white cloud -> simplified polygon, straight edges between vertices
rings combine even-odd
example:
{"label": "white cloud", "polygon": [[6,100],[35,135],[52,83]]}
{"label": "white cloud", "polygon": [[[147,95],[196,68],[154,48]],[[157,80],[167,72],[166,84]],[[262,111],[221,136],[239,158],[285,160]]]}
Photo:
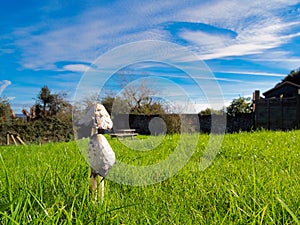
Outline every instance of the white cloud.
{"label": "white cloud", "polygon": [[91,67],[87,65],[83,64],[68,64],[70,65],[66,65],[62,68],[65,70],[67,70],[75,72],[84,72],[90,69]]}
{"label": "white cloud", "polygon": [[15,99],[17,97],[13,96],[10,96],[6,98],[10,101],[11,101]]}
{"label": "white cloud", "polygon": [[292,40],[291,39],[299,36],[299,32],[290,31],[300,24],[298,21],[289,21],[290,18],[286,18],[275,12],[298,2],[296,1],[287,2],[279,1],[274,1],[270,2],[260,1],[244,2],[241,5],[240,1],[211,1],[204,6],[200,5],[181,12],[183,18],[192,22],[200,22],[235,31],[238,35],[235,39],[231,39],[225,36],[219,35],[214,35],[190,31],[181,33],[181,37],[189,41],[195,45],[193,49],[197,51],[202,59],[210,59],[221,58],[231,56],[236,56],[257,55],[257,58],[266,51],[275,49]]}
{"label": "white cloud", "polygon": [[211,35],[203,33],[195,32],[183,32],[182,37],[191,42],[197,44],[200,48],[201,52],[199,52],[200,58],[205,59],[213,59],[226,57],[233,56],[241,56],[257,54],[261,54],[268,50],[274,49],[291,40],[292,38],[300,36],[299,32],[294,34],[282,35],[284,31],[294,25],[296,23],[284,23],[278,22],[278,24],[270,25],[266,22],[265,24],[253,25],[252,27],[248,27],[247,30],[242,30],[238,31],[238,35],[236,39],[233,39],[226,36],[217,35]]}
{"label": "white cloud", "polygon": [[213,49],[217,48],[224,47],[229,44],[232,40],[232,38],[227,35],[220,35],[210,34],[205,32],[199,31],[194,32],[190,31],[185,31],[179,34],[184,39],[190,42],[195,44],[200,47],[201,50],[203,47],[207,50],[208,49]]}

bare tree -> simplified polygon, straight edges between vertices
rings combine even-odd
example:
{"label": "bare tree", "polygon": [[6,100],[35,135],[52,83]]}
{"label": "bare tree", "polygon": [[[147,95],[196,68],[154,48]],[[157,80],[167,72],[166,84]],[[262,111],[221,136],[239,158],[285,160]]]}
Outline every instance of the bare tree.
{"label": "bare tree", "polygon": [[73,104],[73,117],[75,124],[76,124],[81,117],[86,114],[91,107],[92,106],[93,106],[95,102],[99,101],[99,97],[97,93],[93,93],[95,94],[91,94],[91,95],[77,101]]}
{"label": "bare tree", "polygon": [[126,101],[131,113],[144,114],[153,114],[166,113],[161,102],[158,98],[154,97],[156,92],[153,86],[154,84],[149,81],[151,80],[145,79],[140,79],[132,81],[130,76],[126,76],[126,74],[122,74],[120,77],[120,84],[122,88],[121,97],[123,99]]}

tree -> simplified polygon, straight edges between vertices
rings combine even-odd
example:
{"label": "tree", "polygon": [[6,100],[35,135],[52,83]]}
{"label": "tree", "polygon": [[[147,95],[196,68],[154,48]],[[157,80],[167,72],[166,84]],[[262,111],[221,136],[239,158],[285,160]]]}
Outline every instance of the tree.
{"label": "tree", "polygon": [[128,105],[126,100],[118,96],[114,97],[110,95],[108,95],[101,100],[101,104],[103,104],[109,114],[112,115],[112,113],[128,113]]}
{"label": "tree", "polygon": [[121,84],[122,88],[123,88],[122,95],[121,99],[125,100],[130,110],[130,113],[137,114],[161,114],[165,113],[165,110],[162,103],[160,102],[158,98],[152,97],[154,96],[156,92],[155,92],[154,88],[152,88],[153,83],[150,83],[149,80],[145,79],[140,79],[139,82],[134,82],[133,84],[129,84],[131,83],[125,79],[124,78]]}
{"label": "tree", "polygon": [[52,102],[53,98],[49,89],[46,85],[42,87],[40,92],[37,97],[38,97],[38,101],[41,106],[42,106],[42,111],[45,116],[46,114],[46,109],[47,105],[49,108],[49,104]]}
{"label": "tree", "polygon": [[38,117],[42,115],[47,116],[52,116],[57,114],[60,112],[70,112],[71,110],[71,104],[69,104],[65,99],[67,94],[63,93],[58,93],[52,94],[49,88],[45,84],[41,89],[37,97],[37,102],[35,106],[36,111],[35,112]]}
{"label": "tree", "polygon": [[235,116],[242,113],[251,113],[252,111],[252,104],[251,99],[249,96],[248,98],[242,97],[237,98],[239,99],[234,99],[231,103],[227,108],[227,114],[231,116]]}
{"label": "tree", "polygon": [[293,70],[283,79],[281,83],[285,82],[286,81],[287,81],[300,85],[300,68],[296,70]]}
{"label": "tree", "polygon": [[218,115],[223,115],[225,113],[225,109],[217,110],[211,108],[207,108],[204,110],[200,111],[200,115],[213,115],[211,114]]}
{"label": "tree", "polygon": [[113,105],[115,98],[111,96],[108,96],[104,97],[101,101],[101,103],[105,108],[110,115],[111,115]]}
{"label": "tree", "polygon": [[8,121],[12,114],[12,112],[10,104],[8,99],[4,97],[0,97],[0,120],[2,125],[3,123]]}
{"label": "tree", "polygon": [[147,115],[154,114],[165,114],[165,110],[163,106],[160,102],[153,101],[149,103],[144,105],[139,109],[138,109],[137,113],[142,113]]}
{"label": "tree", "polygon": [[68,113],[71,112],[71,108],[72,108],[71,104],[66,101],[65,99],[67,95],[64,93],[56,93],[52,95],[52,100],[49,104],[49,111],[50,115],[56,115],[60,112],[64,113]]}

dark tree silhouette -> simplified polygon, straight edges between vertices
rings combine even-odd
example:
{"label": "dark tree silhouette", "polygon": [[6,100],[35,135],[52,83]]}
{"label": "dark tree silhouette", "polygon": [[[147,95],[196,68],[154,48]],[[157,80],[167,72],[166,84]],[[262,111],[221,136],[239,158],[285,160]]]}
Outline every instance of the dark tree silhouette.
{"label": "dark tree silhouette", "polygon": [[300,68],[296,69],[298,70],[293,70],[283,79],[281,83],[287,81],[300,85]]}
{"label": "dark tree silhouette", "polygon": [[62,93],[63,94],[59,93],[52,94],[49,88],[46,85],[42,87],[40,92],[37,97],[37,102],[35,106],[35,113],[36,113],[38,117],[41,114],[45,116],[51,116],[55,115],[60,112],[63,111],[67,110],[69,113],[71,106],[66,100],[65,102],[66,94]]}
{"label": "dark tree silhouette", "polygon": [[42,87],[40,92],[37,97],[38,99],[38,105],[39,103],[42,107],[42,111],[45,116],[46,114],[46,108],[50,106],[49,105],[53,100],[53,96],[50,91],[47,85],[46,85]]}

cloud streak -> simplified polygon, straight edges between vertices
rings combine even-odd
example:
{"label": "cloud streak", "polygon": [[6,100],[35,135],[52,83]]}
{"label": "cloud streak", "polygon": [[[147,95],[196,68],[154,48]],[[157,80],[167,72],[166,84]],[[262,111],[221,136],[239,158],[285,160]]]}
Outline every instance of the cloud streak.
{"label": "cloud streak", "polygon": [[[205,46],[201,49],[203,53],[200,57],[205,60],[210,59],[222,58],[226,57],[235,56],[243,56],[257,54],[261,54],[267,50],[274,49],[288,42],[293,38],[300,36],[300,33],[298,32],[294,34],[283,35],[281,34],[296,23],[279,23],[275,25],[269,25],[267,21],[265,23],[251,27],[248,27],[247,30],[241,31],[238,33],[238,37],[235,39],[229,39],[227,40],[221,36],[216,36],[199,34],[190,32],[183,34],[185,38],[197,44]],[[213,46],[212,47],[211,43],[218,43]]]}
{"label": "cloud streak", "polygon": [[216,73],[224,73],[231,74],[248,75],[259,76],[276,77],[285,77],[286,75],[287,74],[271,73],[262,72],[248,71],[213,71]]}

